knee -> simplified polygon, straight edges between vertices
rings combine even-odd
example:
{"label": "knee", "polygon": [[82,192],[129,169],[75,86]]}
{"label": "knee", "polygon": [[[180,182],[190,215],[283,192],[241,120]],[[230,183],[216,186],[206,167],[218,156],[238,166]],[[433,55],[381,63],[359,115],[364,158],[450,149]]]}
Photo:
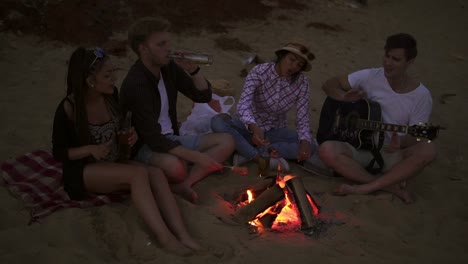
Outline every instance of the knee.
{"label": "knee", "polygon": [[435,160],[437,156],[437,150],[435,144],[429,143],[427,143],[423,142],[425,143],[420,143],[418,144],[423,144],[422,147],[421,151],[418,151],[418,154],[423,165],[425,166],[429,164]]}
{"label": "knee", "polygon": [[[187,175],[185,163],[181,160],[178,158],[174,156],[175,157],[168,158],[164,163],[162,169],[166,175],[170,178],[172,183],[177,183],[181,182],[185,179]],[[162,171],[161,174],[163,174]]]}
{"label": "knee", "polygon": [[233,151],[235,147],[235,141],[232,135],[231,135],[227,133],[223,133],[221,134],[220,135],[220,139],[225,148],[229,150]]}
{"label": "knee", "polygon": [[227,120],[231,119],[230,115],[229,115],[225,113],[221,113],[212,117],[210,123],[211,121],[211,129],[215,132],[223,132]]}
{"label": "knee", "polygon": [[319,146],[319,148],[318,153],[319,157],[325,164],[329,166],[335,162],[336,158],[334,146],[335,145],[331,142],[328,141],[324,142]]}

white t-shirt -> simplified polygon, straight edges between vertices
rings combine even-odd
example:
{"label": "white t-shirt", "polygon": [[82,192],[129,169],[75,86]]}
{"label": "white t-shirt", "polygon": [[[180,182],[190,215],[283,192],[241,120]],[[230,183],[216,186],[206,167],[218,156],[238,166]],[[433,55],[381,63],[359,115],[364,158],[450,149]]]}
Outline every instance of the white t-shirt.
{"label": "white t-shirt", "polygon": [[168,111],[169,109],[167,93],[162,74],[160,74],[160,79],[158,84],[158,88],[160,95],[161,105],[161,109],[158,121],[161,127],[161,134],[170,134],[174,133]]}
{"label": "white t-shirt", "polygon": [[[432,109],[432,99],[429,90],[422,84],[412,91],[402,94],[394,92],[385,77],[383,68],[373,68],[357,71],[348,75],[348,80],[352,88],[361,89],[366,92],[367,98],[380,104],[382,116],[382,122],[392,124],[403,125],[408,126],[420,123],[427,123],[429,119]],[[386,142],[391,137],[391,133],[386,133]]]}

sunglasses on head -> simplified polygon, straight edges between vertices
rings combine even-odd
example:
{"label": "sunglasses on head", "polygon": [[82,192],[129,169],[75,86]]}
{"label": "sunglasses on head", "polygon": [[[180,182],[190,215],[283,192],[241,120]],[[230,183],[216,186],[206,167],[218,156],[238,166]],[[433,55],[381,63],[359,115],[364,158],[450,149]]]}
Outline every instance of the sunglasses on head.
{"label": "sunglasses on head", "polygon": [[94,69],[97,63],[101,61],[105,56],[104,50],[101,48],[98,47],[94,49],[93,52],[95,56],[94,60],[92,62],[89,67],[90,71],[94,71]]}

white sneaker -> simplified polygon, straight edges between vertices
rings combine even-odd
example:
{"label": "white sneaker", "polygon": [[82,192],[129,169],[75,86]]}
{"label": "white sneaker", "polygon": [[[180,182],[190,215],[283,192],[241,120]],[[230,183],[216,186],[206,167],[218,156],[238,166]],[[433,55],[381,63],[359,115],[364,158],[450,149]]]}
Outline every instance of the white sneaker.
{"label": "white sneaker", "polygon": [[285,159],[280,157],[281,158],[270,158],[270,170],[277,171],[278,171],[278,166],[279,166],[281,171],[285,172],[289,172],[290,168],[288,163]]}

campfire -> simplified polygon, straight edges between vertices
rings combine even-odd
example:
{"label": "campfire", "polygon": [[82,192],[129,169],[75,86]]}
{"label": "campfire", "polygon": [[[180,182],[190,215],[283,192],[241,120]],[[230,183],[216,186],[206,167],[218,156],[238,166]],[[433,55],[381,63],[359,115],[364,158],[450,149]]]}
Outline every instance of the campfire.
{"label": "campfire", "polygon": [[262,177],[263,178],[274,178],[268,183],[263,182],[244,191],[237,200],[237,209],[233,217],[237,222],[251,225],[258,233],[268,229],[278,231],[293,231],[300,230],[308,235],[315,235],[319,228],[321,222],[318,218],[319,213],[319,209],[312,196],[308,193],[303,184],[301,177],[289,174],[285,175],[281,173],[279,168],[276,176]]}

